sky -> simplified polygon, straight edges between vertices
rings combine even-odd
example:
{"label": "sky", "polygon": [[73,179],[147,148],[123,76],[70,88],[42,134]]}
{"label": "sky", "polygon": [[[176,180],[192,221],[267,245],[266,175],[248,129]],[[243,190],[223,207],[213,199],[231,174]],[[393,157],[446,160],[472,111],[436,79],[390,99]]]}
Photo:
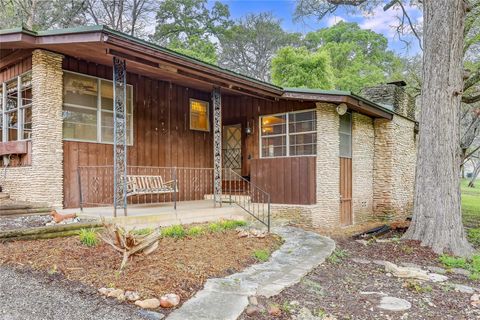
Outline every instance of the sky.
{"label": "sky", "polygon": [[[392,9],[385,12],[381,6],[374,8],[372,13],[351,12],[344,10],[340,10],[320,20],[314,18],[301,22],[293,22],[293,16],[295,9],[295,0],[219,0],[229,6],[231,16],[236,19],[240,18],[249,13],[272,12],[274,15],[282,20],[282,27],[287,31],[305,33],[330,26],[341,20],[349,22],[356,22],[364,29],[369,29],[382,34],[389,40],[389,48],[402,56],[411,56],[417,54],[419,50],[418,42],[410,36],[411,44],[408,48],[399,38],[394,27],[398,20],[397,17],[402,12]],[[421,23],[423,18],[421,11],[414,7],[406,6],[406,9],[414,23]]]}

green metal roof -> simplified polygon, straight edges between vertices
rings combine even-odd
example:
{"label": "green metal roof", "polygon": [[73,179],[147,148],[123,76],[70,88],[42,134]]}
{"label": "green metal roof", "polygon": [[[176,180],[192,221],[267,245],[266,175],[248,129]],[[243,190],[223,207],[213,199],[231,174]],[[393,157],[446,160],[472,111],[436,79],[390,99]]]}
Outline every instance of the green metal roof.
{"label": "green metal roof", "polygon": [[241,74],[200,60],[184,54],[182,54],[151,42],[149,42],[115,30],[103,25],[96,25],[92,26],[85,26],[61,29],[40,31],[35,31],[29,30],[23,27],[0,30],[0,34],[23,33],[35,36],[46,36],[72,34],[78,34],[92,32],[104,32],[148,47],[159,51],[194,63],[203,66],[214,69],[218,71],[238,77],[251,82],[277,90],[285,92],[297,93],[316,94],[335,95],[350,96],[386,112],[390,114],[396,114],[395,112],[385,107],[349,91],[335,90],[325,90],[319,89],[282,87]]}

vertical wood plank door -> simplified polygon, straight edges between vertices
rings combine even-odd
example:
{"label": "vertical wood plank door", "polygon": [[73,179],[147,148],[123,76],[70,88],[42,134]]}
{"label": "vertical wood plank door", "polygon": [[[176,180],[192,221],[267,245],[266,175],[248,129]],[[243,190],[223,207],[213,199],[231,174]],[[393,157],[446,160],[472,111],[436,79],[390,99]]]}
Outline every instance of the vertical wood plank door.
{"label": "vertical wood plank door", "polygon": [[340,161],[340,224],[343,226],[347,226],[353,224],[352,207],[352,158],[342,158],[341,156]]}

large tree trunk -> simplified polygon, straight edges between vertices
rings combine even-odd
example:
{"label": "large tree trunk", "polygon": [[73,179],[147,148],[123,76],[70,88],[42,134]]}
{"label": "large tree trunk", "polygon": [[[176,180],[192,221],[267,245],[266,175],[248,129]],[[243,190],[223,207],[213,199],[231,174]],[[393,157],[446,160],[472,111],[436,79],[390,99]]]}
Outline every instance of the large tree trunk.
{"label": "large tree trunk", "polygon": [[430,246],[436,253],[450,252],[456,255],[470,256],[474,251],[466,239],[462,222],[460,190],[460,165],[461,161],[460,138],[460,106],[463,83],[463,36],[465,13],[465,4],[463,0],[425,0],[423,4],[424,10],[424,40],[422,102],[416,177],[416,184],[413,219],[410,227],[404,237],[408,239],[420,240],[423,245]]}

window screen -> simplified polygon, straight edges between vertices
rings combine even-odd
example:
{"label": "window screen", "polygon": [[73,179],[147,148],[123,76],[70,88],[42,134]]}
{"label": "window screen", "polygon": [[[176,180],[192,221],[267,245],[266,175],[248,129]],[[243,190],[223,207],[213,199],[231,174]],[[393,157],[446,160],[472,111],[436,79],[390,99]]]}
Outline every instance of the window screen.
{"label": "window screen", "polygon": [[340,157],[351,158],[352,156],[352,116],[350,112],[340,116],[339,137],[340,141],[339,146],[339,153]]}

